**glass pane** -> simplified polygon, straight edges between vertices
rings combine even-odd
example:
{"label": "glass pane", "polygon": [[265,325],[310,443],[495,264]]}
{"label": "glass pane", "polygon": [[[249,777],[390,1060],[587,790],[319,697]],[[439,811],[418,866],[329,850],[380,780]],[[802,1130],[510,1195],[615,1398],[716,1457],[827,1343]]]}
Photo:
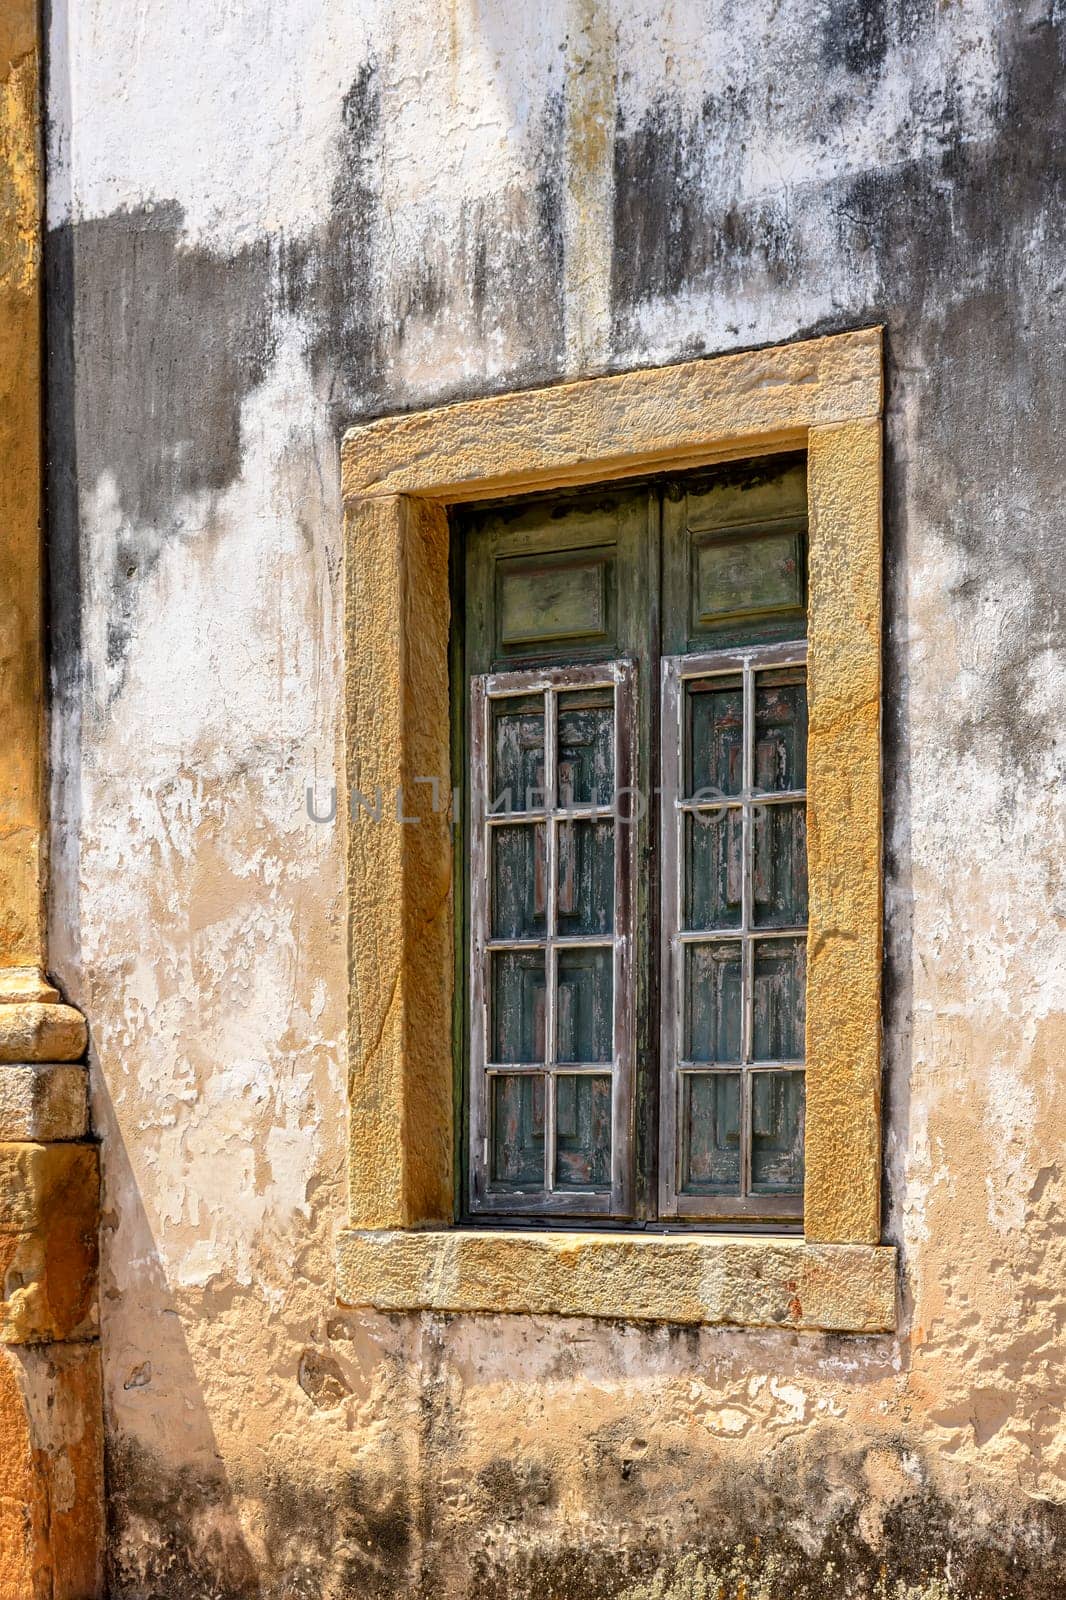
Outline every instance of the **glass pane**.
{"label": "glass pane", "polygon": [[753,919],[756,925],[766,927],[802,926],[806,924],[808,911],[806,806],[803,802],[792,805],[756,805],[753,809],[754,817]]}
{"label": "glass pane", "polygon": [[566,936],[609,934],[613,931],[614,911],[614,871],[613,826],[611,822],[560,822],[557,832],[557,933]]}
{"label": "glass pane", "polygon": [[682,1151],[681,1188],[683,1192],[722,1193],[739,1193],[740,1172],[741,1079],[739,1073],[683,1074],[681,1115]]}
{"label": "glass pane", "polygon": [[804,1163],[803,1158],[805,1089],[803,1072],[760,1072],[752,1074],[752,1130],[751,1189],[757,1193],[802,1193]]}
{"label": "glass pane", "polygon": [[516,1188],[536,1191],[544,1188],[544,1133],[545,1079],[541,1074],[495,1076],[491,1078],[491,1159],[490,1182]]}
{"label": "glass pane", "polygon": [[700,796],[707,799],[740,793],[743,781],[743,698],[741,677],[736,676],[691,681],[685,687],[685,706],[687,755],[685,784],[687,797]]}
{"label": "glass pane", "polygon": [[559,694],[557,709],[558,743],[558,802],[560,806],[593,804],[609,808],[614,804],[614,722],[613,689],[605,688]]}
{"label": "glass pane", "polygon": [[557,1020],[558,1060],[562,1062],[607,1062],[613,1058],[613,952],[611,948],[589,949],[560,948],[557,955],[558,977]]}
{"label": "glass pane", "polygon": [[740,807],[715,812],[688,814],[683,816],[684,866],[684,927],[688,930],[707,930],[738,927],[741,921],[742,873],[742,817]]}
{"label": "glass pane", "polygon": [[538,695],[493,701],[493,775],[485,805],[492,812],[522,811],[544,807],[544,713],[543,696]]}
{"label": "glass pane", "polygon": [[754,954],[753,1059],[757,1061],[786,1060],[802,1060],[804,1056],[805,1032],[806,940],[782,940],[756,944]]}
{"label": "glass pane", "polygon": [[528,1063],[545,1061],[545,959],[543,951],[494,952],[490,957],[492,978],[491,987],[492,1023],[490,1035],[491,1059],[499,1063]]}
{"label": "glass pane", "polygon": [[735,1062],[741,1060],[741,948],[738,941],[725,944],[687,944],[685,948],[684,1009],[684,1055],[686,1059],[709,1062]]}
{"label": "glass pane", "polygon": [[492,855],[492,937],[502,939],[543,936],[546,924],[546,866],[545,851],[546,829],[544,824],[496,825],[489,830]]}
{"label": "glass pane", "polygon": [[611,1179],[611,1078],[606,1074],[557,1075],[556,1081],[556,1170],[555,1187],[559,1189],[610,1187]]}
{"label": "glass pane", "polygon": [[754,773],[756,789],[774,792],[803,789],[806,785],[807,709],[806,685],[802,671],[791,670],[759,673],[755,682],[755,728]]}

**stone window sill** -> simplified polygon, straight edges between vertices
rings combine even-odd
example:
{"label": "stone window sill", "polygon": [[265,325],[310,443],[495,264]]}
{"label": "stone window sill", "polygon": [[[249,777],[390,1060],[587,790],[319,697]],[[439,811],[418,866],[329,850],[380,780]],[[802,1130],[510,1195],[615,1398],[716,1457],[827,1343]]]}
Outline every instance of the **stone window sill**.
{"label": "stone window sill", "polygon": [[714,1235],[630,1235],[570,1232],[517,1233],[482,1229],[433,1231],[343,1231],[338,1244],[338,1301],[345,1306],[391,1312],[430,1310],[447,1313],[518,1313],[695,1325],[714,1324],[868,1334],[893,1332],[896,1325],[896,1248],[889,1246],[811,1243],[797,1237]]}

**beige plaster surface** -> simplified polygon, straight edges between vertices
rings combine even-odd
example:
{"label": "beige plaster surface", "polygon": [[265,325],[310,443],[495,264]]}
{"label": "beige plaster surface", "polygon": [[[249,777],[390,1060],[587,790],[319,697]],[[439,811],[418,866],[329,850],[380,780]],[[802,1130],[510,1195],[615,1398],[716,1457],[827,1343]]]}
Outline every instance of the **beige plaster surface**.
{"label": "beige plaster surface", "polygon": [[[1053,420],[1060,387],[1053,165],[1057,7],[978,0],[964,6],[563,4],[336,4],[286,0],[230,7],[85,0],[53,9],[54,238],[70,250],[72,303],[58,312],[49,383],[75,445],[64,549],[80,567],[76,614],[56,605],[51,944],[56,977],[92,1019],[93,1116],[104,1165],[102,1309],[114,1598],[318,1600],[691,1600],[702,1591],[762,1600],[755,1582],[724,1581],[742,1539],[744,1560],[789,1564],[763,1586],[773,1600],[1062,1600],[1066,1472],[1062,882],[1061,534]],[[334,1244],[348,1217],[345,674],[376,669],[345,617],[337,440],[346,425],[469,398],[768,345],[886,320],[884,1236],[900,1253],[897,1332],[873,1335],[480,1312],[343,1310],[334,1303]],[[387,939],[368,958],[403,969]]]}

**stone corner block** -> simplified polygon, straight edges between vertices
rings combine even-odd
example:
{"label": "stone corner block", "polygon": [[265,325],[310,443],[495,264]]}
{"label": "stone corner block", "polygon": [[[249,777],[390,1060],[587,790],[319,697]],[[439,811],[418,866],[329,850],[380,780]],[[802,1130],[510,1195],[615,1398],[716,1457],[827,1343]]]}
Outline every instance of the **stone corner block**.
{"label": "stone corner block", "polygon": [[0,1344],[33,1344],[93,1337],[96,1328],[99,1186],[98,1152],[94,1145],[70,1143],[0,1142]]}
{"label": "stone corner block", "polygon": [[0,1141],[56,1142],[84,1139],[88,1132],[88,1080],[85,1066],[77,1064],[23,1062],[19,1063],[0,1063]]}
{"label": "stone corner block", "polygon": [[0,1433],[3,1439],[4,1486],[0,1501],[0,1600],[86,1600],[103,1595],[104,1508],[101,1374],[99,1344],[87,1342],[0,1349]]}
{"label": "stone corner block", "polygon": [[81,1013],[72,1007],[61,1004],[21,1003],[0,1004],[0,1063],[38,1062],[73,1062],[82,1058],[87,1044],[87,1024]]}

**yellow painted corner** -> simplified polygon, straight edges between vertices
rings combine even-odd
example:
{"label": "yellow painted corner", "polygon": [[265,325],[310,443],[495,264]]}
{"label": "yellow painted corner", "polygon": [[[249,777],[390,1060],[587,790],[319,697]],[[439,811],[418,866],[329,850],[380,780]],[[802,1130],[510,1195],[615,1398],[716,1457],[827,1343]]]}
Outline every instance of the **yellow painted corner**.
{"label": "yellow painted corner", "polygon": [[41,363],[40,250],[42,194],[37,9],[26,0],[13,0],[0,31],[0,463],[0,592],[5,597],[0,627],[0,807],[0,966],[43,965],[43,916],[41,731],[43,711],[41,667]]}

